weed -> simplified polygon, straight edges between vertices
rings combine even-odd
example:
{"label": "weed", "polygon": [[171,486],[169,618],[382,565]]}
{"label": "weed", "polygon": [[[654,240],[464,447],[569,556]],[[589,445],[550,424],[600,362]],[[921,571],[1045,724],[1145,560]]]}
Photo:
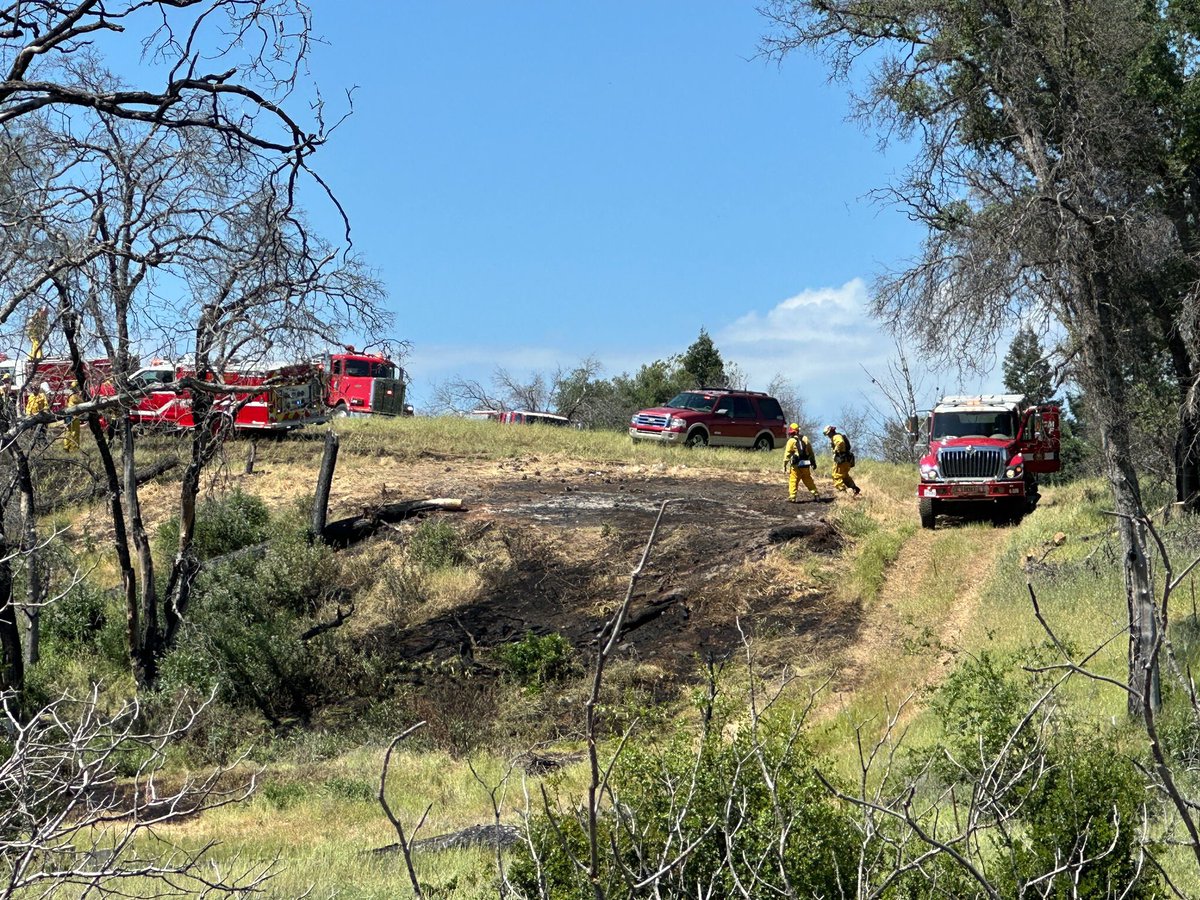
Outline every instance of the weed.
{"label": "weed", "polygon": [[461,564],[465,558],[461,537],[456,529],[449,523],[437,520],[428,520],[421,523],[413,532],[408,549],[409,558],[416,564],[431,572]]}
{"label": "weed", "polygon": [[548,682],[567,678],[574,670],[574,652],[570,642],[562,635],[555,632],[539,637],[531,632],[518,641],[497,648],[495,655],[507,676],[525,688],[537,689]]}

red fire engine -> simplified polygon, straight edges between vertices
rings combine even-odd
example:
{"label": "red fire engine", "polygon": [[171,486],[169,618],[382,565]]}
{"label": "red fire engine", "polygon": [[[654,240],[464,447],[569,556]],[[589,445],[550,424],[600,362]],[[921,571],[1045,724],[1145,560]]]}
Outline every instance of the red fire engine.
{"label": "red fire engine", "polygon": [[[1023,395],[946,396],[933,410],[928,423],[929,449],[920,461],[920,481],[917,488],[921,526],[934,529],[937,514],[966,515],[978,511],[989,514],[998,524],[1016,519],[1034,509],[1039,498],[1037,475],[1060,471],[1059,407],[1052,405],[1027,405]],[[916,434],[916,418],[910,420],[910,431]]]}
{"label": "red fire engine", "polygon": [[[226,368],[222,378],[223,384],[247,387],[246,392],[213,395],[214,411],[219,414],[218,425],[224,424],[238,430],[281,433],[310,424],[320,424],[328,419],[322,400],[322,382],[319,370],[308,363],[260,368]],[[163,385],[163,389],[153,391],[139,400],[129,414],[132,423],[146,428],[187,429],[195,427],[192,409],[192,391],[166,387],[171,382],[196,375],[189,367],[167,363],[155,363],[137,371],[131,379],[132,388]]]}
{"label": "red fire engine", "polygon": [[405,404],[405,383],[403,370],[392,361],[381,355],[356,352],[353,346],[347,346],[344,352],[326,354],[317,361],[327,376],[325,402],[334,417],[375,414],[392,416],[412,414],[412,407]]}

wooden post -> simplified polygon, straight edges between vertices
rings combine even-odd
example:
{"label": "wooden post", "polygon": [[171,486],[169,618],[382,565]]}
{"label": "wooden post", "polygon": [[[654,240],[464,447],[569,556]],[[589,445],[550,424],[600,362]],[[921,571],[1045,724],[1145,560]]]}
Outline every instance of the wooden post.
{"label": "wooden post", "polygon": [[337,433],[331,430],[326,435],[324,451],[318,476],[310,530],[314,540],[323,541],[327,518],[329,498],[339,447],[339,438]]}
{"label": "wooden post", "polygon": [[244,473],[246,475],[252,475],[256,459],[256,451],[257,443],[256,439],[250,439]]}

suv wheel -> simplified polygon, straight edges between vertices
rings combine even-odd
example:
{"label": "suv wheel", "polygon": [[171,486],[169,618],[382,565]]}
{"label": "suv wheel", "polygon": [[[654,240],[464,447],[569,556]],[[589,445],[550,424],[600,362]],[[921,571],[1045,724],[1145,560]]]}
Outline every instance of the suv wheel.
{"label": "suv wheel", "polygon": [[696,429],[689,435],[685,441],[685,446],[689,448],[699,446],[708,446],[708,434],[702,429]]}
{"label": "suv wheel", "polygon": [[769,434],[763,434],[758,437],[754,443],[753,448],[756,451],[772,451],[774,447],[772,436]]}

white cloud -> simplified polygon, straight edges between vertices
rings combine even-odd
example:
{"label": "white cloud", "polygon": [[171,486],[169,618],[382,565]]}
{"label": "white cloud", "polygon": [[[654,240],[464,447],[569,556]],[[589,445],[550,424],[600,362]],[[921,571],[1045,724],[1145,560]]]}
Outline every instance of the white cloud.
{"label": "white cloud", "polygon": [[869,294],[864,281],[857,277],[838,287],[809,288],[781,301],[765,312],[750,311],[717,331],[714,339],[726,359],[736,362],[749,375],[751,388],[762,389],[778,373],[797,385],[811,413],[828,418],[847,405],[861,405],[869,381],[863,369],[882,370],[894,349],[890,338],[868,313]]}

